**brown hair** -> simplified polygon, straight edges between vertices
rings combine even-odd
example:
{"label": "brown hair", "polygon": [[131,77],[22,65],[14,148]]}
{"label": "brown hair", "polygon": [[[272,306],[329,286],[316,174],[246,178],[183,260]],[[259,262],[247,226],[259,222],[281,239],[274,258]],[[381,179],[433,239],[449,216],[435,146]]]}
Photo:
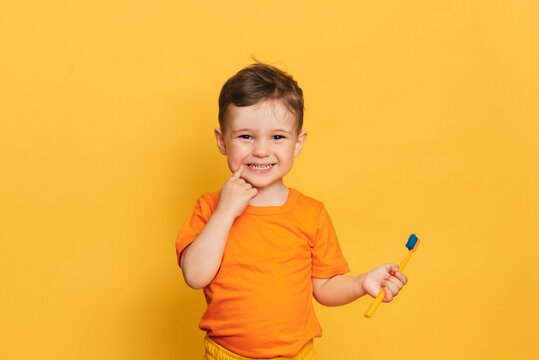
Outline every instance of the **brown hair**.
{"label": "brown hair", "polygon": [[241,70],[233,76],[223,85],[219,98],[219,113],[218,117],[220,126],[223,132],[225,131],[225,118],[227,107],[231,104],[241,107],[254,105],[261,101],[270,99],[279,101],[297,118],[297,131],[300,132],[302,128],[304,108],[303,92],[291,75],[273,66],[263,63],[257,62]]}

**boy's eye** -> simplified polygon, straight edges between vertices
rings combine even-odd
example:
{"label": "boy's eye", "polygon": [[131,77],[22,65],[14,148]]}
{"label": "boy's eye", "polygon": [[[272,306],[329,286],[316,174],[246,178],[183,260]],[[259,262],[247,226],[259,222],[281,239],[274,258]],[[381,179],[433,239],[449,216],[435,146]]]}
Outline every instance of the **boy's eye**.
{"label": "boy's eye", "polygon": [[239,135],[238,137],[242,139],[244,139],[248,140],[252,139],[252,136],[248,135]]}
{"label": "boy's eye", "polygon": [[274,138],[272,139],[276,140],[280,140],[286,138],[282,135],[276,135],[272,137]]}

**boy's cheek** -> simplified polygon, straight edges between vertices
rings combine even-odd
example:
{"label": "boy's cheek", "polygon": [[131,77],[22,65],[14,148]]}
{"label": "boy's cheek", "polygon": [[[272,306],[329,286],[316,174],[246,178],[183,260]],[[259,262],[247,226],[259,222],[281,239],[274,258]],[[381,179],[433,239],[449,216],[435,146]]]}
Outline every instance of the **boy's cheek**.
{"label": "boy's cheek", "polygon": [[227,161],[229,169],[233,172],[237,169],[238,165],[235,165],[235,162],[229,157],[228,156]]}
{"label": "boy's cheek", "polygon": [[242,163],[241,159],[237,158],[233,156],[228,155],[227,160],[227,161],[229,168],[232,172],[235,172]]}
{"label": "boy's cheek", "polygon": [[235,164],[238,166],[240,165],[248,154],[248,151],[247,151],[240,146],[236,145],[238,144],[234,144],[229,146],[227,153],[227,157],[229,164]]}

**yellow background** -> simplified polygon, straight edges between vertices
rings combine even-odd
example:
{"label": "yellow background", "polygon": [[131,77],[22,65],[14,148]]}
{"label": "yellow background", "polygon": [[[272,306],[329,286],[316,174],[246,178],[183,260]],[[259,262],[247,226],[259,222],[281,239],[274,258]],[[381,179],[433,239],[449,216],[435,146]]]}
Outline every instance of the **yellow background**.
{"label": "yellow background", "polygon": [[305,92],[307,143],[286,183],[326,203],[354,275],[386,262],[401,262],[409,233],[416,232],[423,242],[406,269],[411,282],[392,304],[383,304],[369,321],[361,315],[370,302],[367,297],[337,309],[315,306],[325,334],[315,343],[323,359],[359,359],[379,357],[409,359],[523,359],[539,357],[537,332],[539,292],[537,277],[539,207],[538,8],[537,1],[182,1],[4,1],[0,7],[0,152],[1,156],[0,359],[199,359],[201,354],[203,333],[196,327],[205,307],[202,292],[187,288],[175,263],[174,238],[199,194],[219,188],[229,173],[212,135],[217,122],[217,97],[223,82],[255,57],[292,73]]}

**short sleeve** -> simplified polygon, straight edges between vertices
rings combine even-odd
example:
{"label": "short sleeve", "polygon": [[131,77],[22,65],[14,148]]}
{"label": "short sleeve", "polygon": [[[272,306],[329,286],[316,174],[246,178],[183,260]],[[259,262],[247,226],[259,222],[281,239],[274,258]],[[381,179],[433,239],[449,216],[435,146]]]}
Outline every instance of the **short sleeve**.
{"label": "short sleeve", "polygon": [[340,274],[346,273],[350,271],[349,267],[343,255],[331,220],[324,206],[322,205],[318,220],[315,240],[311,249],[312,261],[312,277],[323,278],[328,278]]}
{"label": "short sleeve", "polygon": [[197,200],[180,230],[175,243],[177,256],[178,266],[180,263],[181,255],[182,251],[190,245],[202,231],[209,220],[214,210],[213,201],[210,197],[204,195],[197,199]]}

